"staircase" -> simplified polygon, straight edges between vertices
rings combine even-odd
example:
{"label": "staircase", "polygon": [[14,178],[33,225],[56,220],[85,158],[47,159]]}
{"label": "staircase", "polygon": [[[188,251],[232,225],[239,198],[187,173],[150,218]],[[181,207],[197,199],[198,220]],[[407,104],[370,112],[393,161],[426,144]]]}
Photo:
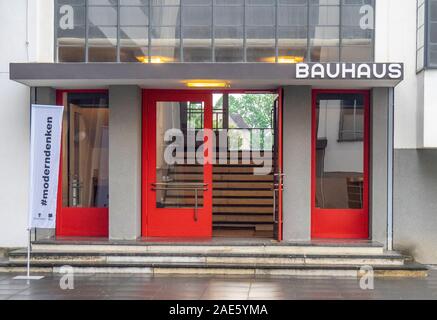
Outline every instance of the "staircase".
{"label": "staircase", "polygon": [[[264,240],[251,241],[215,239],[210,241],[182,242],[145,242],[77,241],[47,240],[33,243],[32,259],[32,272],[42,272],[59,273],[64,265],[73,266],[76,273],[130,273],[161,274],[210,275],[249,275],[272,276],[327,276],[358,277],[363,271],[359,270],[364,266],[372,266],[376,277],[425,277],[428,269],[422,265],[411,262],[408,257],[392,252],[385,252],[382,245],[371,242],[331,243],[294,243],[286,242],[280,243]],[[11,252],[7,261],[0,262],[0,272],[24,272],[26,267],[26,249]]]}
{"label": "staircase", "polygon": [[[237,158],[231,161],[229,152],[227,164],[218,164],[213,166],[213,229],[215,237],[266,238],[273,238],[274,219],[273,212],[273,172],[263,175],[254,175],[254,169],[260,166],[257,158],[244,162],[240,152]],[[203,167],[198,165],[176,165],[169,174],[174,182],[194,182],[199,183],[203,182]],[[167,193],[164,201],[166,205],[171,205],[176,203],[184,205],[194,205],[194,191],[184,193],[186,199],[182,201],[180,193],[171,192]],[[262,156],[268,156],[267,165],[271,165],[271,152],[265,152]],[[199,197],[199,205],[204,200]]]}

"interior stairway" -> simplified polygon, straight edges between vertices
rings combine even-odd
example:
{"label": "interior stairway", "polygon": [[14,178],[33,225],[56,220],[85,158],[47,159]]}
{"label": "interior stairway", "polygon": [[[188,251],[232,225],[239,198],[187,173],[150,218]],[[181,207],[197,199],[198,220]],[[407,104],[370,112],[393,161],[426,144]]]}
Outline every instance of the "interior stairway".
{"label": "interior stairway", "polygon": [[[241,151],[232,161],[228,152],[227,157],[227,164],[217,164],[213,166],[213,233],[214,237],[243,238],[273,238],[274,219],[273,210],[273,171],[263,175],[254,175],[254,169],[262,166],[256,156],[252,155],[250,161],[243,161]],[[169,174],[174,182],[203,182],[203,167],[198,165],[175,165]],[[194,191],[185,192],[186,199],[182,200],[180,193],[169,191],[164,201],[167,206],[175,203],[194,206]],[[271,152],[264,152],[262,156],[268,159],[264,165],[272,167]],[[201,196],[199,200],[200,205],[203,200]]]}
{"label": "interior stairway", "polygon": [[[323,242],[301,242],[297,243],[260,240],[238,240],[230,241],[216,238],[212,240],[186,242],[142,241],[123,242],[109,241],[78,241],[46,240],[35,242],[32,249],[31,262],[32,272],[60,273],[62,266],[73,266],[76,273],[133,273],[156,274],[212,275],[302,276],[308,277],[319,276],[358,277],[364,272],[360,269],[364,266],[372,266],[376,277],[426,277],[427,267],[413,262],[407,257],[395,252],[386,252],[381,244],[370,242],[331,243]],[[8,260],[0,262],[0,272],[26,272],[26,249],[9,252]]]}

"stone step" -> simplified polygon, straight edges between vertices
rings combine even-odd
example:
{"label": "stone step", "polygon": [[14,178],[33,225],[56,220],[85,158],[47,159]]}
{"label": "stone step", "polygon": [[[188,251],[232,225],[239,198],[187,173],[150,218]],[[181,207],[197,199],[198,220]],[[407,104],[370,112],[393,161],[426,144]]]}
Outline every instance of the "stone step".
{"label": "stone step", "polygon": [[[293,265],[289,266],[268,264],[258,265],[240,265],[185,263],[160,263],[141,264],[131,263],[88,263],[71,263],[68,265],[73,267],[75,273],[106,273],[110,274],[119,273],[139,273],[155,275],[166,274],[197,275],[246,275],[269,276],[293,276],[318,277],[323,276],[346,277],[359,277],[368,271],[362,270],[360,266],[336,265],[329,266],[299,265]],[[428,270],[425,266],[418,264],[409,264],[400,266],[373,266],[373,272],[375,277],[426,277]],[[31,268],[31,272],[62,273],[62,267],[52,263],[46,263],[34,262]],[[0,265],[0,272],[25,272],[26,268],[25,262],[2,262]]]}
{"label": "stone step", "polygon": [[350,244],[320,243],[309,242],[307,243],[300,243],[282,242],[278,243],[270,241],[260,242],[212,242],[203,243],[202,241],[192,242],[114,242],[103,241],[73,242],[51,241],[40,241],[33,244],[33,250],[48,252],[79,253],[91,253],[95,252],[102,253],[158,253],[162,254],[169,253],[200,254],[224,253],[229,254],[272,254],[295,255],[380,255],[384,253],[384,249],[382,245],[377,243],[359,242],[351,242]]}
{"label": "stone step", "polygon": [[[123,253],[100,253],[96,252],[82,253],[48,252],[42,251],[32,251],[31,262],[44,263],[52,263],[58,265],[62,265],[70,263],[145,263],[187,263],[237,265],[261,265],[265,264],[286,265],[396,265],[403,265],[405,261],[408,257],[395,253],[385,253],[381,255],[307,255],[253,254],[217,254],[213,253],[205,254],[167,253],[168,254],[154,253],[133,254]],[[18,250],[10,253],[9,257],[9,261],[15,263],[21,263],[26,262],[27,256],[26,250]]]}

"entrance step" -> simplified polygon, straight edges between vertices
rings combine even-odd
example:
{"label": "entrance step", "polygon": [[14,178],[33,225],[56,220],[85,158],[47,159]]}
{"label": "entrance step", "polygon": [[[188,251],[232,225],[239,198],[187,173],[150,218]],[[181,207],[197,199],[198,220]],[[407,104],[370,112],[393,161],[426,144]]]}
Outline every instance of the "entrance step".
{"label": "entrance step", "polygon": [[[372,242],[328,243],[309,242],[305,243],[292,243],[288,242],[278,243],[270,241],[221,241],[216,239],[212,241],[174,242],[154,242],[140,241],[136,242],[86,241],[82,242],[70,241],[40,241],[33,244],[31,263],[34,272],[60,272],[62,266],[73,266],[76,273],[126,273],[220,275],[226,274],[247,275],[328,276],[359,276],[363,266],[372,266],[375,276],[399,276],[412,277],[427,276],[427,267],[409,262],[408,257],[392,252],[385,252],[382,245]],[[7,261],[0,263],[0,272],[23,272],[26,267],[26,249],[11,252]]]}
{"label": "entrance step", "polygon": [[[144,263],[195,263],[223,265],[262,265],[266,264],[283,265],[403,265],[407,257],[398,254],[388,253],[381,255],[282,255],[278,254],[274,255],[268,254],[205,254],[161,253],[146,253],[134,254],[89,252],[87,253],[74,253],[39,251],[33,251],[31,261],[37,263],[51,263],[54,265],[64,265],[70,262],[79,263]],[[27,256],[26,250],[18,250],[11,253],[9,257],[9,261],[15,263],[26,262]]]}

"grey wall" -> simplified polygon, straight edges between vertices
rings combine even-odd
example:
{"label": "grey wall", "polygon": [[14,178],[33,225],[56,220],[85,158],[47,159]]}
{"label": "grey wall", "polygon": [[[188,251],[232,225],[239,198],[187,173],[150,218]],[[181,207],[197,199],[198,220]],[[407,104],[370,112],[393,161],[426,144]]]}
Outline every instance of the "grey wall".
{"label": "grey wall", "polygon": [[437,264],[437,150],[395,149],[394,202],[394,241],[395,249],[413,255],[420,263]]}
{"label": "grey wall", "polygon": [[369,201],[370,213],[370,228],[371,239],[386,245],[387,227],[387,159],[388,155],[387,151],[388,133],[388,115],[389,89],[383,88],[377,88],[372,90],[371,107],[371,150],[370,154],[371,158],[370,163],[370,197]]}
{"label": "grey wall", "polygon": [[284,89],[283,112],[283,162],[285,177],[284,181],[283,204],[283,232],[284,240],[310,240],[311,236],[311,204],[310,200],[311,188],[311,87],[307,86],[291,86]]}
{"label": "grey wall", "polygon": [[135,86],[111,86],[109,89],[109,110],[110,115],[109,126],[109,233],[110,239],[125,240],[130,240],[135,239],[141,236],[141,122],[142,106],[141,91],[139,87]]}

